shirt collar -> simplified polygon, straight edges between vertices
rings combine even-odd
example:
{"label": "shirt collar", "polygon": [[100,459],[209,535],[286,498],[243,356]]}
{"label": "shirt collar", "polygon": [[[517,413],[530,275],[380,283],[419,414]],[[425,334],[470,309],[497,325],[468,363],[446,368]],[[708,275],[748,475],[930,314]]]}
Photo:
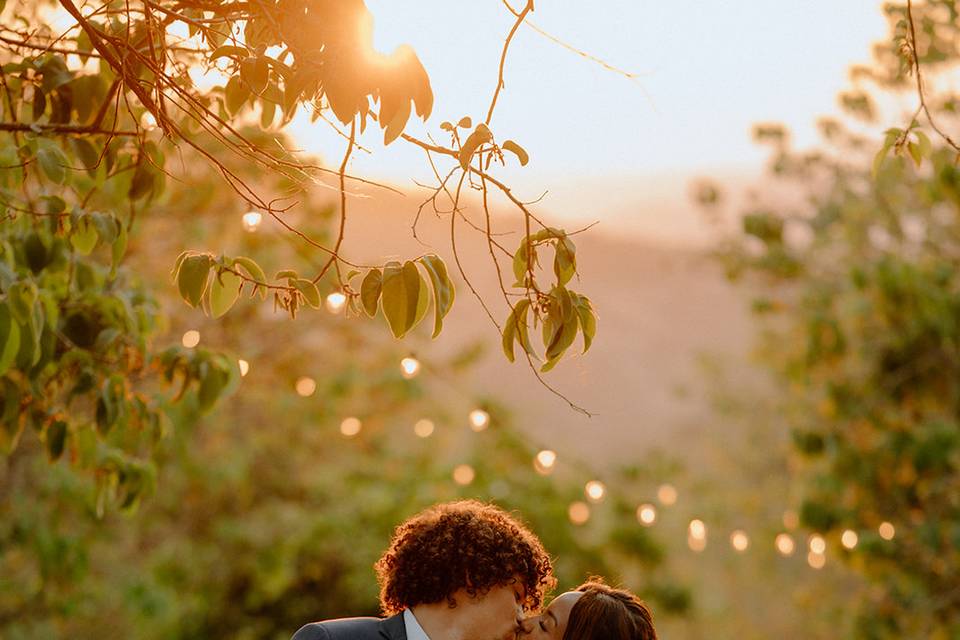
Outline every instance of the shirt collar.
{"label": "shirt collar", "polygon": [[430,639],[417,620],[411,609],[404,609],[403,616],[407,640],[430,640]]}

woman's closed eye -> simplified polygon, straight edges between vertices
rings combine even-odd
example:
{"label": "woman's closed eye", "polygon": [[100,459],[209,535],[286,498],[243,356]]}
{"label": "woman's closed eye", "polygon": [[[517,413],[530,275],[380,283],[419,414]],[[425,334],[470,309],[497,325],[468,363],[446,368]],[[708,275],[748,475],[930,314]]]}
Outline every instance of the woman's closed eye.
{"label": "woman's closed eye", "polygon": [[542,617],[541,617],[538,622],[539,625],[542,631],[546,632],[547,628],[545,623]]}

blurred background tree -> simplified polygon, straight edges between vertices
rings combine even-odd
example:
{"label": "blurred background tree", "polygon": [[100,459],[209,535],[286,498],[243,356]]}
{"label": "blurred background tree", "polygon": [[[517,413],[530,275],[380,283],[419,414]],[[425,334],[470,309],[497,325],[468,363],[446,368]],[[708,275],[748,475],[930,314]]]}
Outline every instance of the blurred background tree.
{"label": "blurred background tree", "polygon": [[[752,304],[762,326],[761,359],[778,377],[773,415],[783,416],[792,437],[800,517],[806,528],[825,537],[831,551],[865,579],[861,587],[848,590],[857,614],[842,624],[843,632],[859,638],[954,638],[960,634],[960,307],[957,149],[945,132],[956,130],[956,95],[943,85],[957,65],[958,9],[952,0],[885,5],[892,39],[876,47],[874,63],[852,69],[853,88],[839,96],[848,120],[822,119],[823,147],[808,152],[791,149],[787,132],[774,125],[757,127],[756,138],[773,146],[769,177],[780,194],[774,206],[757,206],[743,217],[742,234],[726,242],[719,253],[730,275],[761,291]],[[887,132],[883,143],[877,140],[877,123],[904,122]],[[929,109],[911,106],[905,116],[897,95]]]}

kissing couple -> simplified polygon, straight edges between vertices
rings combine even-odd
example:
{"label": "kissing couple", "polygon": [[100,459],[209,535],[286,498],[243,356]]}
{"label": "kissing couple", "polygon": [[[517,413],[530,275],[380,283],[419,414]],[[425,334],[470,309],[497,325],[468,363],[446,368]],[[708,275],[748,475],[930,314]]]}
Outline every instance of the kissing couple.
{"label": "kissing couple", "polygon": [[524,525],[500,508],[475,501],[460,501],[435,505],[399,525],[387,550],[375,565],[380,588],[380,605],[387,618],[360,617],[309,623],[296,632],[292,640],[658,640],[649,608],[636,596],[625,590],[612,588],[597,577],[555,598],[541,611],[545,593],[555,585],[551,561],[538,538]]}

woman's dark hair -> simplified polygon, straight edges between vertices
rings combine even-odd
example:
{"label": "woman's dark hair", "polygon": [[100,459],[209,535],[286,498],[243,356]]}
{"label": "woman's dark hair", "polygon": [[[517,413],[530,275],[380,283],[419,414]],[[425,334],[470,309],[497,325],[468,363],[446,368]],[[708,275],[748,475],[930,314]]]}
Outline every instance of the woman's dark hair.
{"label": "woman's dark hair", "polygon": [[375,566],[381,588],[380,603],[384,613],[390,615],[418,605],[446,601],[454,605],[453,594],[463,588],[471,596],[482,595],[495,587],[509,584],[518,578],[523,588],[525,609],[539,609],[545,591],[554,584],[551,561],[538,538],[521,523],[496,506],[470,500],[435,505],[397,526],[390,546]]}
{"label": "woman's dark hair", "polygon": [[595,577],[575,589],[584,594],[573,604],[562,640],[657,640],[651,612],[645,603],[629,591],[608,586],[599,578]]}

